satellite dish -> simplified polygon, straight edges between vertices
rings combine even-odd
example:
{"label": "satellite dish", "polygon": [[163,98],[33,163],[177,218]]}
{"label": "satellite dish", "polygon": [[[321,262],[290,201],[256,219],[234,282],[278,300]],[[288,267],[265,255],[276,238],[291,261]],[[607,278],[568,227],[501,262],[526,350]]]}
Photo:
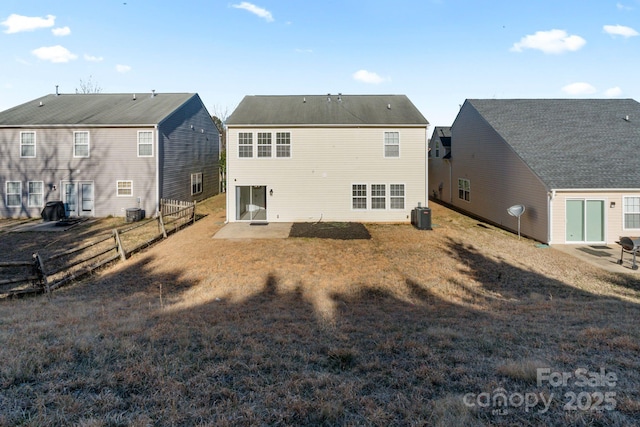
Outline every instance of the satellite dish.
{"label": "satellite dish", "polygon": [[525,212],[525,206],[523,205],[514,205],[507,209],[508,214],[512,216],[517,217],[518,221],[518,237],[520,240],[520,219],[521,215]]}
{"label": "satellite dish", "polygon": [[516,217],[520,217],[525,211],[525,206],[523,205],[514,205],[507,209],[507,212],[512,216]]}

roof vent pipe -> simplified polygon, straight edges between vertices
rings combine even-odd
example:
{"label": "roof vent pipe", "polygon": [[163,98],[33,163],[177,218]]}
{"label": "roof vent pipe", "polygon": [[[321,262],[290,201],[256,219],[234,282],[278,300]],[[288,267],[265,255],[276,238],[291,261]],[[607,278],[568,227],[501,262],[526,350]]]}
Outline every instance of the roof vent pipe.
{"label": "roof vent pipe", "polygon": [[327,96],[327,102],[331,102],[330,93],[328,93]]}
{"label": "roof vent pipe", "polygon": [[42,101],[40,101],[39,106],[40,107],[42,107],[44,105]]}
{"label": "roof vent pipe", "polygon": [[390,102],[387,106],[387,110],[388,108],[390,111],[391,107],[391,105]]}
{"label": "roof vent pipe", "polygon": [[55,86],[56,90],[56,96],[59,96],[59,85],[57,85]]}
{"label": "roof vent pipe", "polygon": [[337,98],[340,103],[342,100],[342,94],[340,93],[338,93],[338,98]]}
{"label": "roof vent pipe", "polygon": [[150,91],[152,92],[151,96],[152,98],[156,96],[156,91],[154,90]]}
{"label": "roof vent pipe", "polygon": [[303,103],[306,103],[306,97],[303,97]]}
{"label": "roof vent pipe", "polygon": [[136,98],[136,94],[134,93],[132,97],[132,101],[133,99],[135,102]]}
{"label": "roof vent pipe", "polygon": [[625,121],[629,122],[630,120],[629,115],[626,115],[624,119]]}

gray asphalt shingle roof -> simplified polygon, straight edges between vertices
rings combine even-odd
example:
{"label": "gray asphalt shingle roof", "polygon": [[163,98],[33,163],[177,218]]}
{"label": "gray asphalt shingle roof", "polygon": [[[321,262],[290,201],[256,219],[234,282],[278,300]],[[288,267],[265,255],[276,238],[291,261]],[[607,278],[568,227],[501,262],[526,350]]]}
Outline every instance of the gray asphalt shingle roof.
{"label": "gray asphalt shingle roof", "polygon": [[429,123],[410,100],[404,95],[292,95],[288,96],[246,96],[227,120],[226,125],[246,125],[250,126],[271,125],[325,126],[336,125],[394,125],[403,126],[414,125],[425,126]]}
{"label": "gray asphalt shingle roof", "polygon": [[150,92],[142,94],[132,94],[73,94],[47,95],[9,109],[0,113],[0,126],[61,125],[149,125],[157,124],[197,94],[186,93],[158,93],[153,97]]}
{"label": "gray asphalt shingle roof", "polygon": [[512,147],[515,152],[550,189],[640,189],[640,103],[632,99],[528,99],[490,100],[470,99],[465,101],[476,109],[488,124]]}
{"label": "gray asphalt shingle roof", "polygon": [[433,133],[433,137],[439,137],[439,138],[442,143],[444,147],[450,147],[451,145],[451,127],[449,126],[436,126]]}

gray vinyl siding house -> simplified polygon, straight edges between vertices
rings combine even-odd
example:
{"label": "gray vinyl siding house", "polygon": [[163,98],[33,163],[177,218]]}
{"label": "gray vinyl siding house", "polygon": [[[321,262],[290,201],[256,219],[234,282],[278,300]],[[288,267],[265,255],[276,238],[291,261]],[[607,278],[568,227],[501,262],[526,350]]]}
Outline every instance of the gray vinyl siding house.
{"label": "gray vinyl siding house", "polygon": [[465,101],[451,128],[451,171],[431,171],[430,180],[447,182],[454,188],[450,195],[443,195],[442,200],[462,210],[513,231],[517,231],[517,219],[508,214],[507,208],[521,203],[526,209],[521,219],[521,234],[549,244],[612,244],[622,236],[640,236],[640,170],[638,156],[640,152],[640,104],[632,99],[536,99],[486,100],[470,99]]}
{"label": "gray vinyl siding house", "polygon": [[420,204],[426,207],[427,151],[427,135],[428,121],[405,95],[339,95],[246,96],[227,120],[227,221],[313,222],[320,221],[409,222],[411,209]]}
{"label": "gray vinyl siding house", "polygon": [[66,94],[48,95],[4,111],[0,113],[0,217],[38,217],[48,201],[64,201],[68,216],[124,216],[127,208],[142,208],[148,217],[156,212],[161,198],[189,201],[200,200],[218,194],[219,133],[198,94],[185,93],[150,93],[142,94]]}

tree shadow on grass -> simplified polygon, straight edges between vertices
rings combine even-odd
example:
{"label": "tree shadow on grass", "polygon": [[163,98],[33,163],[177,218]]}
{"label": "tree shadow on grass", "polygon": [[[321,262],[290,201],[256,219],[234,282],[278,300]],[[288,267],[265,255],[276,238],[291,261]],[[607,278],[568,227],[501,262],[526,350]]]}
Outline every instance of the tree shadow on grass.
{"label": "tree shadow on grass", "polygon": [[[25,363],[3,373],[0,400],[8,409],[0,424],[26,423],[27,418],[40,425],[101,422],[133,424],[298,425],[510,425],[526,423],[537,425],[595,424],[632,425],[638,420],[640,365],[632,338],[640,311],[635,303],[597,295],[485,255],[470,246],[450,240],[448,255],[458,261],[462,273],[434,280],[415,276],[414,271],[397,271],[404,279],[399,287],[354,281],[344,292],[323,291],[311,277],[292,287],[269,266],[254,265],[259,286],[247,288],[244,298],[211,297],[211,289],[203,288],[202,279],[185,268],[159,273],[152,256],[139,256],[93,280],[55,294],[45,318],[56,320],[49,326],[21,330],[24,340],[3,359],[24,357]],[[585,391],[571,386],[559,390],[538,385],[526,362],[536,360],[555,372],[573,371],[581,366],[595,371],[601,366],[618,374],[616,411],[563,412],[564,400],[560,400],[546,413],[540,405],[528,410],[514,406],[504,415],[492,414],[493,407],[465,406],[461,396],[504,389],[510,392],[555,392],[558,400],[567,391]],[[500,368],[518,362],[528,371],[521,374]],[[318,297],[331,303],[331,311],[321,312]],[[218,272],[221,281],[233,281],[231,273]],[[111,302],[107,312],[99,309],[106,299]],[[28,350],[39,357],[28,358]]]}

